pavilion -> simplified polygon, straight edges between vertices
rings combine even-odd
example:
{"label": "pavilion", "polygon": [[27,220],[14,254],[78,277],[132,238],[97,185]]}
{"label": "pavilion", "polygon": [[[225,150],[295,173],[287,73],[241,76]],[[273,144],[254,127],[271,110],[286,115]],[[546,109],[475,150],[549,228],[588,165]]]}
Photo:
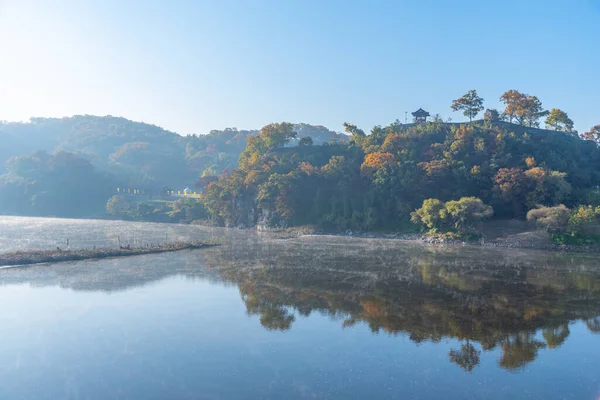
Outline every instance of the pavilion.
{"label": "pavilion", "polygon": [[415,124],[416,123],[425,123],[427,119],[430,115],[429,113],[421,108],[420,108],[416,111],[411,113],[413,114]]}

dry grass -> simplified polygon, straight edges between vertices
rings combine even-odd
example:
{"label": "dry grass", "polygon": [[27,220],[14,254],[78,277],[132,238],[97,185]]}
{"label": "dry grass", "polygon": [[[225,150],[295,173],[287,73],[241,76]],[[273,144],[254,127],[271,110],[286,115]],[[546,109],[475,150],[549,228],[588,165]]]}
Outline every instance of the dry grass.
{"label": "dry grass", "polygon": [[55,250],[42,250],[20,251],[12,253],[0,254],[0,266],[29,265],[33,264],[83,260],[90,259],[99,259],[111,257],[121,257],[161,253],[178,251],[190,249],[197,249],[214,246],[215,244],[188,242],[175,242],[159,245],[152,245],[137,247],[122,246],[119,248],[94,248],[70,250],[62,250],[58,248]]}

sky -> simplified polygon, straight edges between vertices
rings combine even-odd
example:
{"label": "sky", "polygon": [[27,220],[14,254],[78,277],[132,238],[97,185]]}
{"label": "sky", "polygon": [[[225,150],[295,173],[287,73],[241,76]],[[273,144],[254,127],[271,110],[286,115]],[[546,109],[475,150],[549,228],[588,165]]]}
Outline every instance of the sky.
{"label": "sky", "polygon": [[295,0],[159,0],[0,0],[0,120],[20,121],[35,117],[60,117],[80,114],[111,115],[154,124],[182,134],[201,134],[227,127],[254,129],[275,121],[306,122],[341,131],[347,121],[368,131],[375,125],[385,125],[420,107],[454,121],[465,121],[465,116],[450,109],[451,101],[476,88],[488,108],[501,108],[498,98],[507,90],[514,89],[539,97],[546,109],[559,108],[567,112],[581,133],[600,122],[600,0],[413,0],[409,1]]}

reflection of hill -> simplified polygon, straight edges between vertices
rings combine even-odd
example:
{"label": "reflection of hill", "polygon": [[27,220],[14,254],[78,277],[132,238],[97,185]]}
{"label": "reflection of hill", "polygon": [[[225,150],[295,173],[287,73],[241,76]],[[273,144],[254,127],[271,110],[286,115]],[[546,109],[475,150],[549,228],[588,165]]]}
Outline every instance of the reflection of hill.
{"label": "reflection of hill", "polygon": [[297,318],[316,312],[333,318],[346,328],[359,323],[366,324],[374,332],[406,335],[415,343],[453,338],[462,341],[462,346],[450,352],[449,359],[469,372],[479,363],[480,353],[496,348],[503,352],[498,364],[509,370],[521,368],[536,358],[539,350],[559,348],[570,336],[569,322],[583,319],[591,332],[600,333],[600,260],[582,255],[575,256],[541,252],[467,247],[455,249],[429,248],[407,242],[318,237],[276,240],[238,232],[230,237],[222,237],[223,246],[204,250],[147,256],[5,270],[0,270],[0,282],[4,284],[28,282],[37,286],[58,286],[75,290],[112,292],[156,282],[173,275],[180,275],[192,279],[204,279],[237,286],[249,315],[257,315],[265,329],[285,331],[292,328]]}
{"label": "reflection of hill", "polygon": [[453,338],[467,342],[460,350],[453,350],[449,358],[469,371],[480,357],[471,343],[476,341],[484,351],[499,347],[504,352],[499,365],[510,370],[520,368],[535,359],[539,348],[558,348],[569,336],[569,321],[584,319],[592,331],[600,325],[597,318],[600,314],[600,262],[590,258],[544,253],[465,248],[452,250],[434,249],[408,245],[387,245],[381,241],[350,242],[353,247],[339,246],[347,239],[338,239],[333,244],[305,246],[306,242],[301,240],[269,247],[263,246],[252,249],[231,247],[229,251],[205,252],[205,260],[224,279],[237,284],[249,314],[258,314],[265,328],[284,330],[292,327],[296,314],[305,316],[318,312],[340,320],[344,327],[359,323],[366,323],[373,332],[383,331],[392,334],[406,334],[415,342]]}

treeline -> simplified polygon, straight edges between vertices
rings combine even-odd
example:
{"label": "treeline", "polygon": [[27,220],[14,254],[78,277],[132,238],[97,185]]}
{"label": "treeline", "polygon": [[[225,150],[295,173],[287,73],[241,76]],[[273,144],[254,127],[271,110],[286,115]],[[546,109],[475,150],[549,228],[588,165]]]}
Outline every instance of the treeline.
{"label": "treeline", "polygon": [[[240,130],[233,128],[211,131],[207,134],[182,136],[153,125],[110,116],[101,117],[85,115],[66,118],[33,118],[27,123],[0,123],[0,174],[6,173],[5,163],[13,156],[26,156],[41,150],[51,153],[58,151],[69,152],[88,161],[99,170],[117,176],[128,187],[136,187],[147,190],[160,189],[165,186],[182,189],[193,184],[200,175],[220,175],[224,170],[236,168],[240,153],[244,150],[247,138],[258,134],[259,130]],[[338,134],[323,127],[305,124],[294,124],[298,137],[310,137],[315,144],[347,140],[346,135]]]}
{"label": "treeline", "polygon": [[[375,126],[368,135],[354,125],[345,124],[351,143],[317,146],[307,144],[285,149],[285,144],[296,137],[292,124],[282,123],[265,126],[258,136],[250,138],[246,148],[240,157],[238,168],[221,176],[218,181],[205,185],[201,182],[204,204],[216,222],[228,226],[284,226],[310,224],[333,230],[399,230],[411,228],[411,213],[420,208],[426,199],[437,199],[441,203],[457,201],[452,207],[467,214],[460,214],[453,220],[444,221],[442,225],[466,226],[478,214],[469,215],[470,207],[484,219],[493,213],[498,218],[525,218],[528,211],[539,206],[600,204],[600,149],[594,140],[582,140],[571,132],[534,129],[540,117],[541,105],[529,96],[515,96],[515,103],[507,102],[507,108],[503,114],[518,120],[521,126],[489,119],[462,125],[444,123],[438,118],[424,124],[403,125],[397,122],[385,127]],[[470,109],[472,104],[466,101],[471,119],[482,109],[481,103]],[[479,199],[483,205],[494,207],[492,212],[467,198]],[[521,110],[533,103],[535,112]]]}
{"label": "treeline", "polygon": [[[178,190],[193,186],[198,177],[211,177],[235,168],[240,154],[245,149],[247,138],[259,134],[258,130],[238,130],[234,128],[211,132],[206,135],[181,136],[156,126],[115,117],[98,117],[85,115],[68,118],[33,118],[27,123],[0,123],[0,214],[35,215],[72,217],[103,216],[107,201],[117,188],[132,187],[154,194],[166,187]],[[316,144],[348,140],[345,135],[335,133],[323,127],[297,123],[294,128],[299,137],[308,137]],[[59,167],[55,160],[67,160]],[[169,216],[153,216],[168,220]],[[136,211],[127,215],[141,215]]]}
{"label": "treeline", "polygon": [[0,214],[19,215],[77,217],[84,217],[101,216],[106,203],[106,199],[110,197],[115,183],[115,178],[94,168],[90,162],[71,153],[60,151],[52,155],[43,151],[39,151],[30,156],[12,157],[7,163],[7,174],[0,176]]}

